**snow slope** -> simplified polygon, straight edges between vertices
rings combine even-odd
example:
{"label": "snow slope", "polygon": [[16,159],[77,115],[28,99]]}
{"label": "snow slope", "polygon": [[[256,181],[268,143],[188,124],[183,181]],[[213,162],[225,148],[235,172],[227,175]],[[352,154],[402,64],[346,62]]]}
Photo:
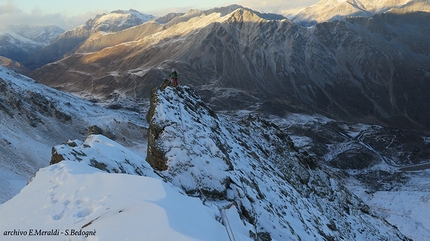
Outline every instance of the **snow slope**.
{"label": "snow slope", "polygon": [[367,192],[367,189],[362,187],[356,180],[350,179],[346,182],[349,189],[366,202],[371,208],[375,210],[389,222],[396,225],[403,233],[414,240],[430,240],[430,223],[429,219],[430,213],[429,207],[430,203],[430,170],[415,172],[409,174],[411,178],[409,182],[390,191],[379,191],[372,193]]}
{"label": "snow slope", "polygon": [[[51,158],[52,147],[71,139],[82,139],[86,137],[90,126],[97,125],[107,133],[115,133],[122,138],[117,141],[128,147],[136,149],[146,146],[145,134],[147,124],[143,116],[138,113],[124,110],[113,110],[104,108],[66,93],[53,89],[37,83],[33,80],[18,74],[11,70],[0,66],[0,187],[0,204],[16,195],[25,185],[32,175],[40,168],[48,166]],[[144,153],[144,149],[139,152]]]}
{"label": "snow slope", "polygon": [[401,9],[407,11],[430,11],[428,1],[424,0],[350,0],[322,0],[317,3],[301,10],[296,13],[287,13],[291,18],[293,22],[308,26],[327,21],[330,21],[343,18],[349,16],[356,16],[369,17],[376,14],[386,12],[392,10]]}
{"label": "snow slope", "polygon": [[[0,206],[0,216],[5,218],[0,219],[1,240],[122,240],[210,240],[217,241],[228,240],[224,227],[216,221],[217,211],[204,206],[199,199],[186,196],[177,188],[156,178],[119,174],[108,174],[82,163],[65,161],[57,164],[41,169],[30,183],[17,196]],[[51,236],[47,235],[29,236],[41,230],[48,231],[58,230],[58,235]],[[28,234],[13,235],[14,231]],[[4,235],[11,230],[11,235]]]}

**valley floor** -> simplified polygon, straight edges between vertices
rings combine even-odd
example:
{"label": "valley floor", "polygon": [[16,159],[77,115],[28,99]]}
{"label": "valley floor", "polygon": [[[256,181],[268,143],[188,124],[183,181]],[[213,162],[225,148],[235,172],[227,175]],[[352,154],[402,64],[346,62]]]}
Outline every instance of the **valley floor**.
{"label": "valley floor", "polygon": [[374,210],[392,224],[398,227],[401,232],[414,240],[430,240],[430,222],[428,217],[430,216],[430,209],[428,208],[430,204],[430,170],[423,170],[425,171],[409,172],[410,180],[404,185],[398,186],[398,188],[388,191],[378,191],[374,193],[369,193],[356,179],[352,179],[347,180],[346,185],[350,190],[358,196]]}

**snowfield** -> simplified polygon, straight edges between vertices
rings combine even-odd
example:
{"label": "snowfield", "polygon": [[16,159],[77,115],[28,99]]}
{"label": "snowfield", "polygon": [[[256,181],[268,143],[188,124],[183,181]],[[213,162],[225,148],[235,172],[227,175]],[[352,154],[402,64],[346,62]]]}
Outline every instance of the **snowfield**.
{"label": "snowfield", "polygon": [[[210,240],[217,241],[228,240],[227,234],[224,227],[215,218],[219,214],[218,210],[209,208],[203,205],[199,199],[185,196],[180,189],[162,181],[158,178],[154,178],[122,174],[109,174],[82,163],[66,161],[41,169],[29,184],[17,196],[0,206],[0,216],[5,218],[0,218],[1,240],[159,240]],[[47,231],[58,230],[58,235],[38,235],[30,236],[30,233],[34,234],[40,230]],[[12,235],[5,235],[8,231],[12,231]]]}
{"label": "snowfield", "polygon": [[380,191],[373,193],[368,193],[366,189],[362,187],[362,185],[355,180],[349,180],[347,183],[347,187],[369,205],[374,210],[388,221],[396,226],[406,235],[414,240],[430,240],[430,209],[427,207],[430,207],[430,171],[428,170],[416,172],[410,173],[411,179],[408,183],[394,190],[386,191]]}

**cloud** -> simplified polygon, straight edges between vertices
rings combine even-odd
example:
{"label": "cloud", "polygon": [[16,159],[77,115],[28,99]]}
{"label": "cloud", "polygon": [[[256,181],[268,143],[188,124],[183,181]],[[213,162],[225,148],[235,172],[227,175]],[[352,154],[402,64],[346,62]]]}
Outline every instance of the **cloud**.
{"label": "cloud", "polygon": [[14,12],[17,10],[17,7],[10,1],[5,4],[6,5],[1,5],[0,8],[0,15],[13,13]]}
{"label": "cloud", "polygon": [[3,28],[9,25],[20,25],[41,26],[54,25],[59,27],[66,31],[74,28],[84,23],[88,20],[95,17],[98,14],[102,13],[107,11],[89,12],[82,14],[70,17],[63,14],[58,13],[52,14],[44,14],[42,10],[37,8],[33,9],[29,14],[25,12],[10,1],[5,4],[0,5],[0,28]]}

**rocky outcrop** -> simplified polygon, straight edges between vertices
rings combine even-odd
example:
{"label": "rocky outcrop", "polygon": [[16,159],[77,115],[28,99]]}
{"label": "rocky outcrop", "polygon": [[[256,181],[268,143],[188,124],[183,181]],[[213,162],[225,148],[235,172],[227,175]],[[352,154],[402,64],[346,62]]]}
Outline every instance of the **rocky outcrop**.
{"label": "rocky outcrop", "polygon": [[109,173],[120,173],[144,176],[155,176],[152,169],[142,157],[136,154],[119,144],[102,135],[89,135],[85,141],[83,142],[79,140],[69,140],[64,144],[53,147],[52,152],[51,165],[62,161],[75,161],[83,163]]}
{"label": "rocky outcrop", "polygon": [[197,196],[207,202],[222,206],[226,202],[236,206],[240,217],[249,229],[249,237],[258,237],[264,240],[361,240],[375,239],[408,240],[397,229],[375,214],[369,207],[343,187],[333,178],[306,153],[298,151],[289,137],[279,127],[256,116],[252,115],[236,123],[224,116],[215,113],[201,100],[196,91],[186,86],[170,87],[153,89],[151,96],[151,106],[148,114],[149,130],[147,158],[148,163],[166,180],[181,188],[190,195]]}

